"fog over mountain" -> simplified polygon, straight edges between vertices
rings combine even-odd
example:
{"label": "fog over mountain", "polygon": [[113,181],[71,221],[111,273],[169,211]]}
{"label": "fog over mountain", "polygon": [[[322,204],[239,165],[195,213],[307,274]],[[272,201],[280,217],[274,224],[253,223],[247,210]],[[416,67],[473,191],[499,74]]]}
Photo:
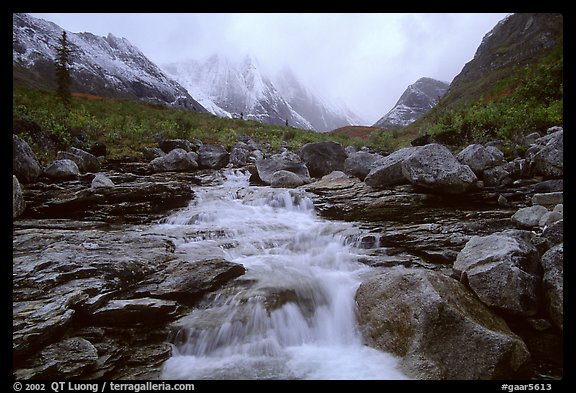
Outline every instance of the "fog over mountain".
{"label": "fog over mountain", "polygon": [[159,65],[204,58],[217,53],[233,58],[241,58],[247,53],[253,54],[262,66],[272,71],[266,75],[274,75],[288,65],[301,84],[331,101],[342,101],[367,125],[375,122],[392,108],[408,85],[425,76],[439,80],[450,82],[473,57],[484,35],[494,27],[507,14],[451,14],[439,13],[421,14],[355,13],[351,14],[337,13],[279,13],[157,14],[103,14],[45,13],[30,15],[52,21],[70,32],[89,32],[98,36],[112,35],[125,38],[153,62]]}

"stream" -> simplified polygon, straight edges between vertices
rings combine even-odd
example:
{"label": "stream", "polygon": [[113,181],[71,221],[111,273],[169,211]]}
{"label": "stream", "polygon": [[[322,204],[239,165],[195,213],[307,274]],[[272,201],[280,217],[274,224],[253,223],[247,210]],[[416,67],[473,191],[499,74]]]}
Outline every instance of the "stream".
{"label": "stream", "polygon": [[398,358],[364,345],[356,320],[355,293],[364,275],[370,274],[371,268],[357,261],[363,252],[350,240],[357,231],[353,223],[323,220],[316,213],[311,199],[301,190],[249,186],[247,172],[228,171],[223,185],[194,188],[196,197],[187,208],[181,209],[157,225],[156,230],[169,234],[175,241],[177,253],[185,253],[198,259],[219,257],[244,266],[247,273],[220,290],[209,295],[188,315],[175,322],[175,332],[171,340],[174,346],[172,357],[164,364],[161,379],[407,379],[397,368]]}

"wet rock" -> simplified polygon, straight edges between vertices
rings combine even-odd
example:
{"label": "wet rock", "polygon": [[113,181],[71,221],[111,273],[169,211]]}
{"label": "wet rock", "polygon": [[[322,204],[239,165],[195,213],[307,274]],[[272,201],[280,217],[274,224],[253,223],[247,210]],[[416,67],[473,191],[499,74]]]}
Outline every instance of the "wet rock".
{"label": "wet rock", "polygon": [[374,162],[369,172],[364,180],[367,185],[377,188],[386,188],[402,184],[408,184],[409,181],[404,174],[402,168],[402,163],[419,149],[411,146],[394,152],[393,153]]}
{"label": "wet rock", "polygon": [[545,146],[534,155],[533,159],[535,171],[540,174],[547,177],[563,177],[563,129],[547,136],[548,141]]}
{"label": "wet rock", "polygon": [[495,147],[487,148],[479,144],[471,144],[462,150],[456,157],[456,159],[465,165],[469,166],[477,177],[481,178],[485,170],[498,165],[504,162],[504,157],[502,152]]}
{"label": "wet rock", "polygon": [[229,154],[223,146],[219,145],[205,145],[207,144],[201,146],[198,150],[198,163],[200,168],[215,169],[219,169],[225,167],[229,162]]}
{"label": "wet rock", "polygon": [[155,324],[164,324],[177,316],[179,306],[177,302],[173,301],[150,298],[138,298],[134,299],[115,299],[110,301],[102,307],[96,310],[91,314],[90,319],[94,325],[115,326],[125,327],[140,324],[144,324],[148,325]]}
{"label": "wet rock", "polygon": [[461,194],[473,188],[476,184],[477,178],[472,171],[467,165],[461,165],[452,154],[448,148],[439,144],[430,144],[418,148],[414,153],[402,161],[402,173],[411,183],[417,186],[443,193],[454,194]]}
{"label": "wet rock", "polygon": [[165,155],[154,159],[149,163],[150,170],[153,172],[184,171],[192,171],[198,168],[197,157],[195,153],[186,151],[180,148],[175,148]]}
{"label": "wet rock", "polygon": [[348,154],[348,158],[344,162],[344,172],[357,177],[361,180],[364,180],[370,171],[373,164],[376,161],[383,158],[381,155],[367,152],[363,151],[353,152]]}
{"label": "wet rock", "polygon": [[281,171],[274,172],[270,179],[270,184],[272,187],[285,188],[294,188],[300,186],[304,184],[303,180],[296,174],[292,172],[284,170],[279,170]]}
{"label": "wet rock", "polygon": [[105,174],[101,173],[97,173],[91,183],[91,189],[107,188],[111,188],[115,186],[111,179],[106,176]]}
{"label": "wet rock", "polygon": [[19,216],[25,211],[26,205],[23,196],[22,189],[18,180],[14,174],[13,177],[13,219]]}
{"label": "wet rock", "polygon": [[167,139],[161,140],[158,144],[160,149],[166,154],[170,153],[173,149],[182,149],[187,152],[198,151],[198,146],[189,141],[185,139]]}
{"label": "wet rock", "polygon": [[67,180],[74,179],[80,176],[80,172],[78,167],[76,163],[69,159],[61,159],[52,162],[44,170],[43,174],[50,179],[56,181],[62,181]]}
{"label": "wet rock", "polygon": [[249,146],[243,142],[237,142],[230,152],[230,163],[235,167],[242,167],[247,165],[250,161],[250,156],[251,150]]}
{"label": "wet rock", "polygon": [[13,147],[12,170],[14,175],[18,177],[19,181],[25,184],[28,183],[33,182],[39,178],[42,173],[43,169],[32,150],[26,141],[22,140],[19,136],[13,134]]}
{"label": "wet rock", "polygon": [[535,205],[533,206],[527,207],[519,209],[511,218],[513,223],[520,228],[524,228],[529,229],[538,226],[543,215],[549,211],[543,206],[539,205]]}
{"label": "wet rock", "polygon": [[401,369],[413,378],[426,379],[491,379],[508,378],[520,369],[530,358],[526,346],[520,338],[511,332],[504,320],[493,313],[459,282],[438,272],[416,269],[393,268],[381,270],[363,282],[356,293],[361,330],[365,339],[370,345],[401,357]]}
{"label": "wet rock", "polygon": [[297,155],[293,154],[276,154],[266,158],[256,160],[256,169],[259,177],[265,184],[270,184],[272,176],[276,171],[284,170],[292,172],[299,176],[305,183],[310,182],[310,175],[307,167]]}
{"label": "wet rock", "polygon": [[335,171],[340,171],[344,170],[344,162],[347,158],[347,154],[344,149],[339,143],[331,141],[323,141],[319,142],[308,143],[304,145],[299,149],[297,154],[300,156],[306,165],[312,177],[321,177]]}
{"label": "wet rock", "polygon": [[563,243],[560,243],[548,250],[542,257],[541,262],[544,272],[542,282],[545,300],[548,313],[556,326],[563,330]]}
{"label": "wet rock", "polygon": [[482,302],[489,306],[517,315],[531,316],[537,313],[540,302],[540,289],[541,271],[538,251],[530,242],[532,234],[526,231],[509,230],[487,236],[475,236],[470,239],[457,257],[453,266],[454,274],[461,282],[470,287]]}

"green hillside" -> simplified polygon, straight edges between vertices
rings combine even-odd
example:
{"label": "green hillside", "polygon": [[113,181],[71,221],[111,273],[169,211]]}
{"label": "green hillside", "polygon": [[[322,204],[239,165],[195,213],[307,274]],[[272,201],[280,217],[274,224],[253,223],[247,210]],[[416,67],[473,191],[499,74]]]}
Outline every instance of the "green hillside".
{"label": "green hillside", "polygon": [[61,149],[65,149],[75,137],[81,140],[86,148],[96,142],[105,143],[109,156],[115,158],[126,156],[140,156],[143,147],[158,147],[154,137],[169,139],[173,138],[198,139],[206,143],[217,143],[231,148],[237,141],[239,135],[247,135],[270,150],[276,150],[284,144],[291,147],[296,148],[306,143],[329,139],[339,142],[344,146],[350,145],[361,146],[367,143],[359,139],[341,135],[324,134],[290,127],[266,125],[255,121],[221,118],[212,115],[170,108],[135,100],[113,99],[82,94],[74,94],[70,109],[66,109],[55,93],[36,89],[13,88],[13,119],[22,137],[28,141],[43,162],[55,158],[56,151],[46,149],[34,140],[33,133],[26,130],[27,124],[38,127]]}

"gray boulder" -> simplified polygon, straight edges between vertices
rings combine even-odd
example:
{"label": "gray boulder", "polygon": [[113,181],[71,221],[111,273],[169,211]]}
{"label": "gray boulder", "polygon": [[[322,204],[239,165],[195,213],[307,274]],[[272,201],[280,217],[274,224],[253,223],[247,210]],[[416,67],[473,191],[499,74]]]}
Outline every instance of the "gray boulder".
{"label": "gray boulder", "polygon": [[277,171],[284,170],[292,172],[296,174],[306,183],[310,182],[310,175],[307,167],[297,155],[290,153],[286,153],[282,154],[275,154],[270,157],[256,160],[256,168],[258,175],[263,182],[267,184],[271,184],[272,175]]}
{"label": "gray boulder", "polygon": [[148,161],[151,161],[156,158],[166,155],[166,153],[161,149],[157,147],[146,147],[142,150],[143,158]]}
{"label": "gray boulder", "polygon": [[352,152],[348,154],[348,156],[344,162],[344,172],[345,172],[360,179],[360,180],[364,180],[370,171],[373,164],[379,159],[384,158],[380,155],[363,151],[358,152]]}
{"label": "gray boulder", "polygon": [[91,189],[95,189],[110,188],[115,187],[114,182],[113,184],[112,180],[102,173],[97,173],[91,183]]}
{"label": "gray boulder", "polygon": [[534,166],[536,173],[540,174],[546,177],[563,177],[563,131],[558,131],[548,136],[550,137],[546,145],[535,154],[533,158]]}
{"label": "gray boulder", "polygon": [[545,228],[542,233],[542,237],[546,239],[552,244],[563,243],[563,219],[559,219],[561,220],[556,221]]}
{"label": "gray boulder", "polygon": [[561,204],[563,203],[563,191],[559,191],[557,192],[541,193],[537,193],[532,196],[532,205],[542,205],[547,206]]}
{"label": "gray boulder", "polygon": [[484,170],[498,165],[504,162],[503,153],[497,148],[493,146],[488,147],[478,144],[471,144],[462,150],[456,157],[456,159],[465,165],[469,166],[477,177],[482,177]]}
{"label": "gray boulder", "polygon": [[198,168],[198,164],[196,161],[197,155],[193,152],[188,152],[183,149],[177,148],[172,150],[164,156],[153,159],[149,164],[149,167],[152,172],[168,172],[173,171],[186,172],[194,170]]}
{"label": "gray boulder", "polygon": [[544,296],[548,313],[551,319],[556,326],[563,330],[563,243],[560,243],[550,249],[542,256],[541,261],[542,267],[544,271],[542,281]]}
{"label": "gray boulder", "polygon": [[246,166],[249,162],[250,155],[251,149],[246,143],[240,141],[235,144],[231,151],[229,160],[231,164],[235,167],[241,167]]}
{"label": "gray boulder", "polygon": [[24,212],[26,205],[23,196],[22,190],[19,182],[16,176],[13,174],[13,219],[19,216]]}
{"label": "gray boulder", "polygon": [[80,158],[80,164],[77,162],[78,167],[81,172],[95,172],[99,171],[101,167],[97,157],[90,153],[80,149],[71,146],[68,150],[70,153]]}
{"label": "gray boulder", "polygon": [[173,150],[179,148],[189,152],[198,150],[198,146],[185,139],[170,139],[166,140],[160,140],[158,143],[159,147],[164,153],[168,153]]}
{"label": "gray boulder", "polygon": [[12,170],[22,184],[33,182],[42,174],[42,167],[27,142],[23,140],[18,136],[13,134],[13,149]]}
{"label": "gray boulder", "polygon": [[402,169],[402,165],[404,161],[417,151],[421,147],[408,147],[395,151],[389,155],[375,161],[372,165],[370,171],[366,176],[364,180],[367,185],[376,188],[384,188],[391,187],[402,184],[408,184],[409,180],[405,176]]}
{"label": "gray boulder", "polygon": [[469,166],[460,164],[447,147],[439,144],[429,144],[419,148],[402,162],[402,174],[414,185],[444,193],[451,194],[460,194],[465,192],[472,188],[476,185],[477,178]]}
{"label": "gray boulder", "polygon": [[220,169],[226,166],[229,162],[229,154],[223,146],[219,145],[207,145],[205,144],[199,148],[198,153],[198,163],[200,168],[211,169]]}
{"label": "gray boulder", "polygon": [[272,187],[283,188],[294,188],[300,186],[304,184],[304,182],[301,177],[294,173],[289,171],[281,170],[276,172],[271,176],[270,180],[270,184]]}
{"label": "gray boulder", "polygon": [[539,255],[537,250],[530,242],[532,234],[526,231],[509,230],[485,236],[473,236],[458,255],[453,265],[453,270],[456,277],[473,291],[484,304],[516,315],[529,316],[536,314],[540,301],[540,276]]}
{"label": "gray boulder", "polygon": [[368,344],[401,357],[400,367],[409,376],[420,379],[491,379],[508,378],[530,359],[530,355],[524,342],[510,330],[504,320],[496,315],[483,304],[459,282],[438,272],[421,269],[392,268],[373,275],[361,284],[356,294],[361,330]]}
{"label": "gray boulder", "polygon": [[319,178],[332,172],[337,170],[341,171],[344,170],[344,162],[347,158],[347,154],[343,147],[339,143],[331,141],[320,141],[322,142],[307,143],[300,148],[297,153],[305,163],[311,176]]}
{"label": "gray boulder", "polygon": [[77,165],[74,161],[67,159],[63,159],[59,160],[55,160],[46,167],[44,171],[44,175],[49,178],[56,181],[65,180],[75,179],[79,177],[80,173],[79,169]]}
{"label": "gray boulder", "polygon": [[528,229],[539,226],[540,221],[544,214],[549,211],[543,206],[539,205],[535,205],[533,206],[527,207],[519,209],[511,218],[513,223],[520,228],[524,228]]}

